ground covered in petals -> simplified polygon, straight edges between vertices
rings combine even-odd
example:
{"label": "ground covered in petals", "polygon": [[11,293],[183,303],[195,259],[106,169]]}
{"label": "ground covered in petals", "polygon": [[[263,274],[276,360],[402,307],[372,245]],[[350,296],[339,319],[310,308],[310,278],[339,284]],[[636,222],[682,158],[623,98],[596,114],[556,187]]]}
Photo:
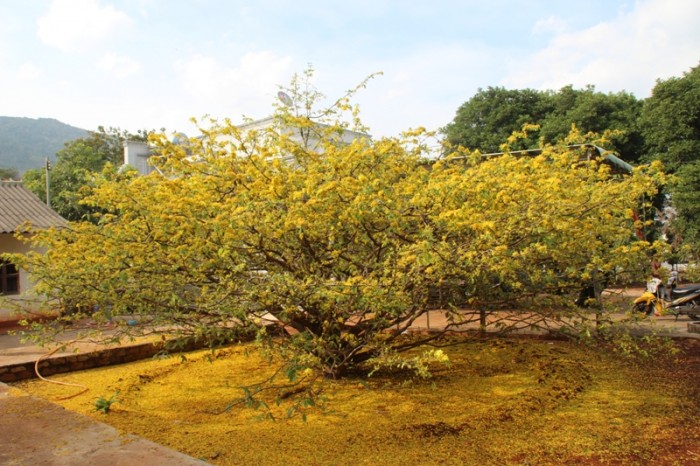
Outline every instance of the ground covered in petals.
{"label": "ground covered in petals", "polygon": [[[286,416],[292,401],[286,398],[277,406],[273,391],[261,394],[270,410],[253,409],[241,403],[242,387],[258,382],[271,374],[274,367],[251,345],[239,345],[213,352],[205,351],[52,377],[56,380],[89,386],[88,392],[60,401],[81,389],[36,381],[15,384],[20,388],[117,427],[214,464],[358,465],[457,464],[700,464],[700,383],[700,340],[679,341],[680,353],[653,361],[627,360],[614,351],[563,342],[527,339],[443,340],[441,349],[450,356],[450,366],[432,366],[432,378],[422,379],[397,371],[322,383],[319,406],[306,406],[290,418]],[[110,400],[107,414],[96,410],[96,402]]]}

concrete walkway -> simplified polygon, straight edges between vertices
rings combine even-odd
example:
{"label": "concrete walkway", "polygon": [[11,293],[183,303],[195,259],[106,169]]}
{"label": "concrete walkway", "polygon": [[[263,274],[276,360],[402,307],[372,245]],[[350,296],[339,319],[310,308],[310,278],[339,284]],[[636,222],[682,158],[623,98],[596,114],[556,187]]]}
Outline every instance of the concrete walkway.
{"label": "concrete walkway", "polygon": [[[135,465],[174,466],[204,465],[209,464],[133,435],[121,433],[111,426],[65,409],[48,401],[31,396],[24,392],[0,382],[0,465],[39,466],[131,466]],[[6,322],[0,328],[0,368],[23,363],[32,363],[46,355],[50,350],[29,343],[23,343],[18,335],[8,334],[8,331],[21,329]],[[56,352],[50,357],[57,358],[76,354],[71,349],[75,349],[80,353],[88,353],[105,348],[97,344],[82,342],[71,346],[70,350]]]}
{"label": "concrete walkway", "polygon": [[184,466],[205,465],[206,463],[136,436],[121,433],[114,428],[41,399],[30,396],[19,390],[0,383],[0,464],[7,466],[42,466],[131,466],[135,465],[162,466]]}

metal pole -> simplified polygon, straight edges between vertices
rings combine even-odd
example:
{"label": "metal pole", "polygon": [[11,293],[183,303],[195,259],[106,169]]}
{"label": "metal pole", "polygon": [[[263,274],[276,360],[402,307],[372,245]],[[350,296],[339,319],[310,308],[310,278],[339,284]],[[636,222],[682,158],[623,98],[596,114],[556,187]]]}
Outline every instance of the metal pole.
{"label": "metal pole", "polygon": [[47,157],[45,162],[46,186],[46,204],[49,208],[50,206],[50,175],[49,175],[51,167],[50,161],[48,157]]}

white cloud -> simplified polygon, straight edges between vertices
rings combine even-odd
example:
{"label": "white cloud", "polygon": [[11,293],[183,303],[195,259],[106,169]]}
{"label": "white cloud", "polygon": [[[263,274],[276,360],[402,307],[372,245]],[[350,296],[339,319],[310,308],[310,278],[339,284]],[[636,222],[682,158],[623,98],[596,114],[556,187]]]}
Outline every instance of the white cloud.
{"label": "white cloud", "polygon": [[121,56],[114,53],[109,53],[105,55],[98,61],[97,66],[101,69],[120,79],[125,78],[138,72],[141,68],[140,64],[136,61],[126,56]]}
{"label": "white cloud", "polygon": [[37,21],[39,38],[46,44],[57,48],[63,51],[69,51],[83,48],[91,45],[119,31],[133,22],[129,16],[110,5],[101,5],[99,0],[53,0],[48,12]]}
{"label": "white cloud", "polygon": [[533,28],[533,34],[547,34],[551,33],[558,34],[563,34],[568,28],[568,24],[563,20],[554,16],[549,17],[544,19],[538,20],[535,24]]}
{"label": "white cloud", "polygon": [[27,62],[22,64],[19,68],[17,76],[20,80],[25,81],[33,80],[37,78],[41,75],[42,71],[40,68],[32,63]]}
{"label": "white cloud", "polygon": [[[569,84],[579,87],[589,84],[595,84],[598,90],[605,92],[629,91],[641,98],[648,96],[657,79],[678,76],[698,64],[700,45],[700,29],[696,26],[700,20],[700,3],[695,0],[649,0],[637,3],[632,11],[586,29],[561,33],[552,38],[548,46],[534,54],[511,61],[509,75],[502,81],[503,85],[513,88],[535,87],[541,89],[557,89]],[[660,76],[662,69],[668,75]]]}
{"label": "white cloud", "polygon": [[[292,73],[291,67],[292,61],[291,57],[280,57],[269,51],[251,52],[244,55],[234,67],[229,67],[212,57],[200,55],[196,55],[187,60],[181,60],[175,63],[175,68],[184,89],[193,99],[199,108],[212,115],[219,111],[224,116],[233,118],[244,113],[258,112],[262,109],[270,109],[273,97],[277,91],[277,85],[287,83]],[[254,115],[261,117],[265,115]]]}

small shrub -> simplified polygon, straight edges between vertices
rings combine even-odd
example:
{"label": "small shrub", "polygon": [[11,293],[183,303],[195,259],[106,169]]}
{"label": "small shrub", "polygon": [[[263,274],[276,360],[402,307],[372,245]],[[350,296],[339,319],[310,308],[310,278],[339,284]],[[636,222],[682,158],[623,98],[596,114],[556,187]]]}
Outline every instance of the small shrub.
{"label": "small shrub", "polygon": [[101,412],[106,414],[110,411],[112,404],[118,402],[117,395],[119,393],[116,393],[109,398],[101,396],[95,400],[94,405],[95,407],[95,411]]}

